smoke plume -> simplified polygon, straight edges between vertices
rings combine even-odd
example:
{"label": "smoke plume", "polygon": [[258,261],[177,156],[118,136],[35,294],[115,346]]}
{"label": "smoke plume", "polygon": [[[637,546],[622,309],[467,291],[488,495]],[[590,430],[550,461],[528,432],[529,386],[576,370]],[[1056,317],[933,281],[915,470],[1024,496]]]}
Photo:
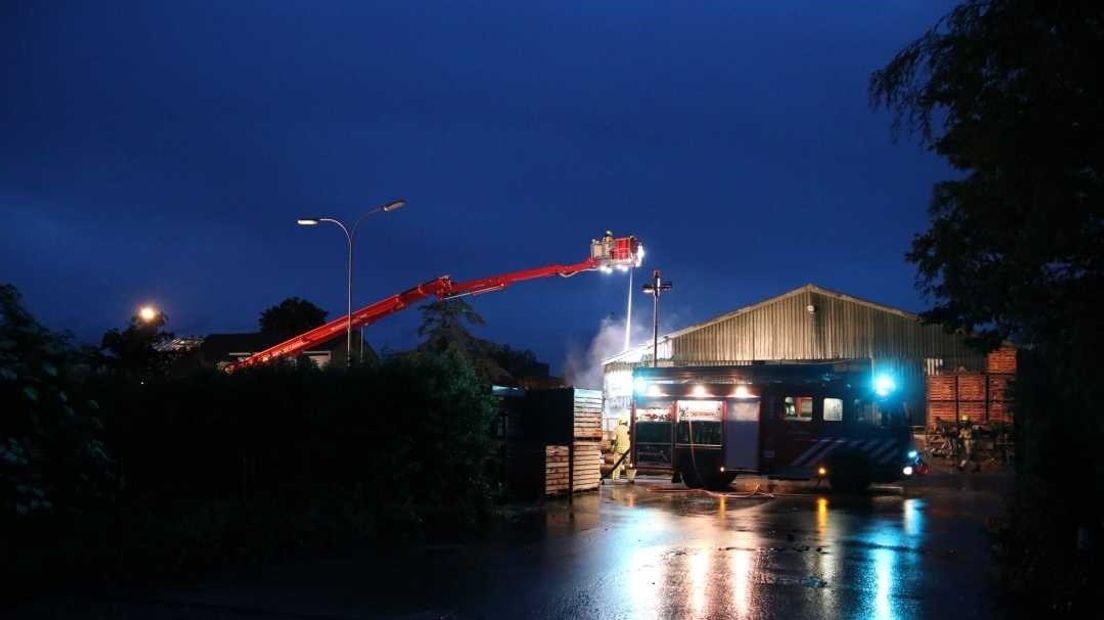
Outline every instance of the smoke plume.
{"label": "smoke plume", "polygon": [[[584,351],[579,346],[570,346],[564,366],[565,379],[568,384],[576,387],[594,389],[603,389],[603,376],[602,361],[624,350],[625,332],[625,322],[623,318],[615,318],[611,316],[602,320],[597,333]],[[632,345],[635,346],[645,342],[650,335],[650,331],[634,321],[630,335]]]}

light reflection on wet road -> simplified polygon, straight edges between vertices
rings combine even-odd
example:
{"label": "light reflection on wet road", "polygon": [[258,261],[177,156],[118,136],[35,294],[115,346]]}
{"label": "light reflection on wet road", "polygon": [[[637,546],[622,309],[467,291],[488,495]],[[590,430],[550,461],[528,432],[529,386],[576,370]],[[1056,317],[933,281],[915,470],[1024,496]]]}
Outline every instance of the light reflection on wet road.
{"label": "light reflection on wet road", "polygon": [[512,523],[477,544],[426,547],[389,554],[356,551],[227,576],[190,587],[163,589],[151,597],[159,602],[117,607],[113,617],[233,618],[305,614],[320,617],[485,618],[862,618],[993,617],[988,589],[990,557],[984,518],[1000,512],[999,496],[993,490],[932,487],[866,497],[802,494],[771,499],[724,497],[698,492],[662,492],[668,485],[652,483],[606,487],[600,493],[577,497],[572,507],[556,502],[541,510],[518,511]]}

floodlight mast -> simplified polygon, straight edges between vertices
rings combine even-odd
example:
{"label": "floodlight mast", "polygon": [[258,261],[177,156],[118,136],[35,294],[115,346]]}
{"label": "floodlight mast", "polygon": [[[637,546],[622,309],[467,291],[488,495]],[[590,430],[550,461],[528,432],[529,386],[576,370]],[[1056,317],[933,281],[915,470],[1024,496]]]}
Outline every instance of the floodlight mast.
{"label": "floodlight mast", "polygon": [[652,281],[642,286],[642,291],[646,294],[650,294],[653,298],[653,347],[652,351],[653,355],[653,367],[658,367],[658,331],[659,301],[662,293],[669,291],[673,288],[673,283],[668,281],[662,281],[660,269],[653,270]]}

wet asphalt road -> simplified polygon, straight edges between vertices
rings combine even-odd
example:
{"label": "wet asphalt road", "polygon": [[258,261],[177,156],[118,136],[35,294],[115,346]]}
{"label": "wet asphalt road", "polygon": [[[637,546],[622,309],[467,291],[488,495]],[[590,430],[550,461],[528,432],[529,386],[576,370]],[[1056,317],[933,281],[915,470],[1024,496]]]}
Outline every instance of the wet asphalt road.
{"label": "wet asphalt road", "polygon": [[437,545],[386,554],[358,550],[215,577],[197,585],[115,595],[97,601],[71,598],[38,603],[25,609],[20,617],[199,618],[814,618],[985,618],[1000,615],[992,607],[990,542],[985,519],[1000,514],[1002,478],[951,475],[926,479],[922,486],[881,489],[866,497],[837,496],[808,489],[771,498],[689,492],[657,480],[603,487],[600,493],[577,496],[573,505],[555,501],[539,509],[518,509],[508,523],[483,541],[459,545]]}

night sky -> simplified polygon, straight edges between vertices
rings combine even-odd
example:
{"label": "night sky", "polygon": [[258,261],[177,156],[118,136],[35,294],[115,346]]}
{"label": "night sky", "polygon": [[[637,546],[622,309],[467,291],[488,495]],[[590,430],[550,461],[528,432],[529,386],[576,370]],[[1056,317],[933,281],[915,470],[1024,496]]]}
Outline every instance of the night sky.
{"label": "night sky", "polygon": [[[660,267],[676,284],[665,300],[664,325],[679,328],[810,282],[913,311],[925,307],[903,255],[912,236],[924,228],[930,185],[949,171],[907,139],[894,145],[888,115],[868,108],[868,75],[951,7],[946,1],[822,2],[442,2],[5,2],[0,10],[0,214],[0,281],[15,283],[40,321],[94,343],[107,328],[122,326],[143,301],[163,307],[178,335],[254,330],[259,311],[293,294],[314,301],[338,317],[345,304],[345,241],[336,226],[296,227],[299,215],[350,217],[400,195],[408,208],[365,221],[358,236],[353,305],[362,305],[443,273],[462,279],[587,257],[589,240],[606,230],[639,236],[649,249],[645,269]],[[596,274],[531,282],[473,300],[488,323],[479,335],[533,350],[559,370],[570,350],[585,349],[604,317],[624,314],[627,278]],[[367,334],[374,346],[401,350],[416,343],[416,310],[376,323]],[[649,299],[637,293],[640,323],[650,320]]]}

